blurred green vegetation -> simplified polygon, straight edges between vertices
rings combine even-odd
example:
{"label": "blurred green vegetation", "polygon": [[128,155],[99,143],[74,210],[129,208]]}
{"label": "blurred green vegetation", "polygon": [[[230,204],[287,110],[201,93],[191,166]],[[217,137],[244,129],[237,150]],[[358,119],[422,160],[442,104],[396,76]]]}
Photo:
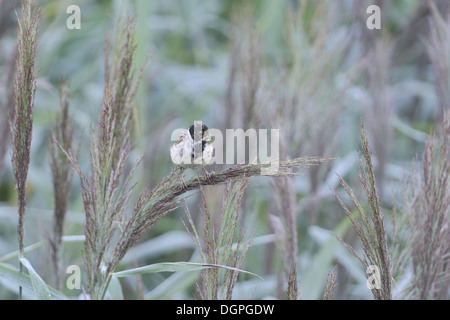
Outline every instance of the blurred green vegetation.
{"label": "blurred green vegetation", "polygon": [[[351,254],[330,235],[338,231],[349,243],[355,239],[343,212],[327,187],[342,192],[334,172],[343,176],[353,189],[362,194],[357,177],[357,150],[360,145],[359,125],[361,116],[368,125],[371,144],[388,145],[380,181],[381,199],[388,216],[391,202],[398,200],[403,175],[407,173],[415,156],[421,157],[424,147],[424,139],[440,120],[441,108],[434,86],[436,80],[431,62],[426,54],[425,41],[429,36],[426,2],[417,0],[387,1],[359,1],[355,0],[325,1],[255,0],[251,1],[191,0],[114,1],[86,0],[41,0],[38,5],[42,8],[36,64],[38,74],[30,170],[29,169],[25,246],[47,239],[51,226],[53,202],[48,143],[50,123],[59,109],[58,84],[65,78],[70,88],[70,111],[75,122],[75,137],[82,142],[78,160],[84,169],[89,165],[89,129],[97,123],[103,94],[105,35],[112,30],[118,12],[126,10],[137,15],[135,67],[139,68],[149,59],[136,100],[138,113],[134,120],[136,126],[131,163],[144,153],[144,159],[138,170],[139,188],[155,185],[173,165],[169,158],[170,136],[174,129],[188,127],[195,120],[202,120],[211,128],[222,128],[228,113],[226,99],[234,46],[241,46],[243,37],[233,40],[233,12],[243,12],[246,5],[251,7],[250,30],[258,30],[261,43],[260,101],[264,100],[264,93],[275,89],[296,90],[295,81],[290,88],[279,88],[280,76],[294,64],[296,50],[304,50],[304,66],[311,65],[320,51],[313,45],[320,35],[322,50],[339,59],[322,73],[298,74],[300,81],[314,82],[316,92],[325,93],[316,101],[339,102],[342,106],[337,114],[320,125],[333,128],[334,149],[327,155],[338,158],[320,168],[321,172],[314,178],[307,169],[293,184],[297,201],[298,261],[299,286],[302,298],[322,298],[327,273],[338,263],[338,282],[335,299],[370,299],[371,295],[365,284],[365,274]],[[250,247],[242,268],[262,276],[263,281],[244,274],[239,276],[235,298],[266,298],[279,296],[277,283],[283,260],[273,238],[258,238],[274,233],[268,218],[278,210],[270,179],[256,178],[248,190],[240,218],[242,227],[262,243]],[[187,219],[181,209],[166,216],[147,232],[139,244],[128,253],[121,266],[125,269],[162,261],[189,261],[195,249],[181,221]],[[121,279],[125,298],[192,298],[198,273],[159,273]],[[0,174],[0,257],[18,248],[16,232],[16,196],[8,151],[5,157],[5,168]],[[15,14],[11,9],[8,15],[2,14],[0,48],[1,104],[6,97],[4,78],[15,43]],[[84,221],[79,179],[75,175],[64,235],[82,235]],[[370,68],[378,65],[372,59],[382,59],[384,50],[374,57],[376,42],[383,38],[390,43],[392,52],[384,57],[389,61],[385,77],[372,87]],[[48,252],[45,245],[26,255],[43,279],[52,279]],[[299,8],[302,13],[301,26],[305,33],[294,38],[298,43],[287,44],[287,14]],[[366,9],[373,2],[382,4],[382,30],[368,30],[365,25]],[[82,246],[79,242],[63,243],[63,265],[83,264],[81,256]],[[75,4],[81,8],[81,30],[68,30],[66,7]],[[212,211],[220,212],[221,186],[207,189]],[[288,157],[308,155],[308,150],[329,150],[290,146],[290,138],[284,138]],[[380,112],[375,101],[377,86],[381,86],[389,104],[387,110]],[[14,287],[0,279],[0,299],[16,298]],[[199,196],[194,192],[188,203],[194,218],[199,219]],[[233,114],[229,128],[249,128],[248,124],[235,121],[240,114]],[[67,289],[63,292],[71,297],[81,293]],[[239,103],[241,92],[238,88],[233,98]],[[271,128],[271,123],[260,123],[259,128]],[[440,8],[446,8],[446,1],[436,1]],[[379,130],[389,130],[389,136],[379,135]],[[268,111],[256,106],[255,113]],[[282,140],[284,133],[286,123],[280,128]],[[241,86],[241,75],[234,80]],[[289,123],[295,128],[303,123]],[[315,61],[320,65],[331,61]],[[320,111],[327,114],[326,105]],[[17,260],[7,261],[15,266]],[[317,199],[310,195],[312,188]]]}

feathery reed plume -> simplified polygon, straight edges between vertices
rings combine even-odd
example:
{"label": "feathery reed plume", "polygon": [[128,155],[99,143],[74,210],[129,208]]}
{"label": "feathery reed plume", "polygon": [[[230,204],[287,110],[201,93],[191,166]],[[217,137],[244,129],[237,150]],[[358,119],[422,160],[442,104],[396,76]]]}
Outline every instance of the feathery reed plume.
{"label": "feathery reed plume", "polygon": [[34,71],[34,61],[36,53],[36,39],[40,12],[32,1],[25,1],[22,7],[22,16],[19,21],[18,36],[17,34],[18,56],[16,66],[16,73],[14,85],[15,94],[14,109],[14,116],[10,123],[12,148],[12,162],[16,185],[18,192],[19,214],[19,221],[18,226],[20,255],[23,255],[23,225],[25,213],[26,201],[26,183],[30,158],[30,151],[32,135],[33,117],[34,101],[36,86],[36,81]]}
{"label": "feathery reed plume", "polygon": [[[17,47],[18,53],[16,65],[16,70],[14,86],[15,97],[14,104],[14,113],[10,123],[12,150],[12,157],[11,159],[15,182],[18,193],[18,226],[17,226],[19,246],[19,258],[23,258],[24,248],[24,224],[26,204],[26,183],[30,159],[33,119],[34,100],[36,87],[36,81],[34,71],[34,61],[36,53],[36,42],[40,10],[38,10],[35,3],[31,1],[25,1],[22,5],[22,17],[18,20]],[[22,289],[23,288],[19,287],[19,299],[21,299]],[[20,262],[20,271],[22,271],[22,265]]]}
{"label": "feathery reed plume", "polygon": [[441,124],[441,131],[439,139],[434,134],[430,136],[426,143],[424,156],[420,168],[420,172],[413,168],[412,173],[413,178],[405,185],[403,194],[402,207],[394,217],[395,227],[394,240],[396,256],[395,267],[398,275],[409,280],[407,285],[401,289],[399,295],[407,299],[448,299],[449,295],[450,261],[450,182],[449,178],[450,172],[450,111],[444,111],[444,117]]}
{"label": "feathery reed plume", "polygon": [[[185,182],[185,186],[179,183],[173,191],[172,196],[177,196],[191,190],[197,189],[201,186],[208,185],[216,185],[240,178],[245,175],[250,177],[251,176],[287,177],[293,177],[301,174],[292,171],[293,169],[304,168],[308,168],[333,159],[334,158],[303,156],[305,157],[300,157],[289,160],[275,161],[273,163],[243,164],[239,164],[229,168],[220,172],[212,172],[209,177],[195,177]],[[271,165],[277,166],[278,170],[275,174],[269,174],[269,172]],[[261,170],[266,169],[267,171]]]}
{"label": "feathery reed plume", "polygon": [[[250,179],[244,176],[232,185],[231,182],[227,183],[226,191],[223,202],[222,211],[219,217],[219,221],[215,223],[206,203],[205,195],[202,188],[200,187],[202,198],[203,208],[202,212],[203,230],[203,238],[201,239],[197,231],[188,207],[185,209],[192,232],[188,232],[198,248],[204,264],[223,265],[234,268],[239,269],[242,264],[249,246],[250,242],[243,243],[245,232],[241,229],[238,230],[239,209],[241,205],[244,193],[250,183]],[[231,269],[222,270],[217,268],[212,268],[201,271],[201,285],[197,284],[197,291],[201,299],[206,300],[213,300],[222,299],[231,300],[234,286],[237,280],[238,271]],[[236,247],[233,246],[234,240],[237,236]],[[190,230],[185,223],[186,230]]]}
{"label": "feathery reed plume", "polygon": [[384,224],[384,216],[379,204],[379,199],[376,188],[375,176],[366,132],[362,120],[361,123],[361,132],[363,156],[359,155],[360,164],[359,169],[359,177],[365,193],[368,202],[369,212],[368,214],[362,203],[358,200],[349,186],[341,177],[339,177],[341,185],[343,186],[356,208],[356,215],[352,215],[351,212],[334,190],[332,191],[351,222],[358,236],[362,242],[364,253],[364,258],[354,249],[349,245],[340,239],[343,244],[354,254],[367,270],[372,266],[376,266],[380,272],[380,289],[375,286],[371,290],[375,299],[380,300],[388,300],[392,299],[392,274],[391,259],[387,243],[386,232]]}
{"label": "feathery reed plume", "polygon": [[131,147],[132,116],[135,97],[140,78],[136,79],[133,64],[136,46],[134,45],[135,21],[124,14],[119,17],[117,27],[116,38],[113,45],[112,62],[109,61],[109,38],[107,41],[105,71],[105,85],[103,103],[97,132],[92,128],[90,148],[91,176],[87,178],[70,150],[59,144],[60,147],[66,155],[81,181],[83,203],[86,217],[85,228],[84,259],[86,263],[87,275],[87,289],[92,299],[97,299],[105,295],[102,289],[108,276],[102,269],[109,267],[112,257],[111,253],[115,245],[112,241],[118,227],[122,228],[125,217],[125,211],[135,185],[130,186],[130,180],[139,161],[126,176],[124,173],[124,167],[129,155]]}
{"label": "feathery reed plume", "polygon": [[69,98],[70,92],[64,80],[60,86],[60,97],[61,111],[56,120],[54,125],[51,126],[51,134],[49,146],[50,150],[50,164],[52,175],[54,204],[53,233],[49,240],[52,260],[55,277],[56,288],[60,288],[60,283],[61,277],[59,257],[59,250],[63,234],[64,221],[69,202],[72,184],[73,172],[70,168],[70,164],[67,158],[54,141],[58,141],[59,145],[65,150],[73,150],[73,132],[74,130],[72,118],[69,113]]}
{"label": "feathery reed plume", "polygon": [[337,274],[336,276],[337,269],[337,265],[336,265],[333,270],[333,271],[328,274],[327,280],[324,292],[323,300],[333,300],[334,289],[335,289],[337,282]]}
{"label": "feathery reed plume", "polygon": [[[245,164],[241,165],[236,165],[220,172],[212,172],[209,177],[194,177],[183,183],[181,181],[184,169],[177,167],[173,168],[158,184],[152,191],[148,190],[143,193],[139,198],[132,211],[130,219],[125,223],[123,223],[123,231],[114,250],[114,258],[107,270],[113,271],[114,269],[130,247],[135,244],[145,230],[151,227],[161,218],[166,214],[176,209],[183,198],[178,198],[189,191],[199,189],[203,186],[208,185],[217,185],[237,180],[243,177],[260,176],[268,172],[260,170],[271,166],[269,164]],[[329,158],[317,157],[302,157],[290,160],[278,162],[279,168],[278,173],[269,177],[292,176],[300,175],[291,170],[295,168],[306,168],[330,160]]]}
{"label": "feathery reed plume", "polygon": [[[112,111],[112,89],[107,86],[98,132],[96,133],[92,129],[90,149],[91,173],[90,177],[86,177],[70,150],[65,149],[59,145],[68,158],[80,179],[81,183],[81,189],[86,219],[84,228],[86,239],[84,245],[84,252],[83,256],[86,264],[87,272],[88,291],[92,299],[97,299],[100,294],[99,287],[107,277],[100,270],[106,265],[111,248],[111,242],[117,228],[124,220],[126,206],[129,200],[134,186],[130,186],[130,179],[136,166],[131,171],[125,181],[121,183],[124,166],[127,160],[131,144],[129,137],[125,137],[124,144],[119,149],[115,149],[116,141],[114,134],[116,118]],[[114,160],[114,150],[119,150],[119,157]]]}
{"label": "feathery reed plume", "polygon": [[128,250],[137,242],[144,232],[152,226],[161,218],[166,214],[177,208],[182,199],[176,199],[172,191],[178,187],[183,174],[182,170],[175,168],[168,173],[157,185],[153,190],[147,189],[140,195],[132,210],[130,218],[123,223],[123,229],[115,247],[107,271],[109,272],[113,271]]}
{"label": "feathery reed plume", "polygon": [[[143,67],[136,77],[136,71],[133,65],[137,45],[134,44],[135,26],[135,16],[128,16],[122,13],[119,17],[115,34],[114,47],[110,48],[110,41],[108,36],[106,37],[105,62],[105,91],[108,86],[112,92],[111,111],[114,115],[116,119],[113,134],[115,141],[112,162],[113,166],[118,160],[121,146],[125,145],[131,134],[133,125],[132,117],[135,112],[135,104],[134,102],[143,72]],[[112,55],[111,61],[109,58],[111,49]]]}

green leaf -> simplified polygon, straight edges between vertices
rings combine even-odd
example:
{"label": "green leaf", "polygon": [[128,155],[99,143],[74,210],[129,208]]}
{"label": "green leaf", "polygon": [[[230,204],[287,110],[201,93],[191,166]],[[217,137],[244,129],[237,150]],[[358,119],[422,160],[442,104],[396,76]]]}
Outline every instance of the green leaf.
{"label": "green leaf", "polygon": [[115,300],[124,300],[124,298],[121,284],[119,279],[114,275],[112,275],[111,278],[107,291],[107,293],[108,299]]}
{"label": "green leaf", "polygon": [[[339,240],[334,237],[330,237],[315,256],[309,268],[305,274],[302,286],[302,299],[309,300],[316,300],[321,298],[321,295],[324,289],[328,273],[332,262],[335,257],[336,250],[339,248],[340,244]],[[342,238],[343,235],[351,225],[349,219],[344,218],[334,230],[335,234]]]}
{"label": "green leaf", "polygon": [[7,265],[0,263],[0,277],[6,280],[8,280],[17,284],[17,288],[18,287],[20,286],[28,289],[33,290],[29,276],[25,275],[24,273],[20,273],[19,271],[14,269]]}
{"label": "green leaf", "polygon": [[[10,281],[17,284],[17,287],[21,286],[22,287],[32,291],[34,290],[32,283],[29,276],[14,269],[7,265],[0,263],[0,278]],[[48,285],[48,289],[53,299],[57,299],[64,300],[69,299],[65,295],[53,288]]]}
{"label": "green leaf", "polygon": [[32,286],[34,291],[36,295],[39,300],[49,300],[51,299],[51,295],[49,291],[49,289],[47,285],[38,274],[34,269],[31,264],[26,258],[22,257],[20,261],[24,267],[28,270]]}
{"label": "green leaf", "polygon": [[209,264],[189,262],[164,262],[162,263],[157,263],[141,267],[118,272],[113,274],[117,277],[125,277],[149,273],[169,272],[190,271],[197,271],[202,269],[211,268],[223,268],[229,270],[245,273],[256,276],[262,278],[255,274],[238,268],[226,266],[225,265]]}

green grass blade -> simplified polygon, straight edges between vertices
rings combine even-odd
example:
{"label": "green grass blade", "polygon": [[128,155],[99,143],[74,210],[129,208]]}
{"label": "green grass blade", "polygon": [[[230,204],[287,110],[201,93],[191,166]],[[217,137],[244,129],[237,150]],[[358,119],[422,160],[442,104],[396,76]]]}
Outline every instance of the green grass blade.
{"label": "green grass blade", "polygon": [[123,292],[121,284],[119,279],[114,275],[112,275],[111,278],[110,283],[107,290],[107,299],[116,300],[124,300]]}
{"label": "green grass blade", "polygon": [[[27,289],[34,292],[34,288],[31,281],[30,276],[29,276],[14,269],[7,265],[0,263],[0,278],[8,280],[17,284],[17,285]],[[69,299],[65,295],[53,288],[49,286],[47,286],[51,296],[53,300],[54,299],[64,300]]]}
{"label": "green grass blade", "polygon": [[[320,299],[324,289],[329,269],[335,256],[336,251],[340,244],[339,240],[332,236],[321,248],[314,258],[309,268],[305,274],[302,286],[302,299],[309,300],[315,300]],[[350,226],[350,221],[346,218],[344,218],[335,229],[334,233],[341,238]]]}
{"label": "green grass blade", "polygon": [[21,286],[30,290],[34,290],[33,289],[29,276],[19,272],[19,271],[14,269],[7,265],[0,263],[0,277],[15,283],[19,286]]}
{"label": "green grass blade", "polygon": [[38,274],[34,269],[31,264],[27,259],[22,257],[20,261],[26,269],[27,268],[34,291],[36,295],[39,300],[49,300],[51,299],[51,295],[50,293],[47,285]]}
{"label": "green grass blade", "polygon": [[221,265],[213,264],[209,264],[189,262],[164,262],[162,263],[157,263],[141,267],[118,272],[113,274],[117,277],[125,277],[143,274],[150,273],[168,272],[191,271],[196,271],[208,268],[222,268],[234,271],[236,271],[252,275],[261,278],[261,277],[253,273],[237,268]]}

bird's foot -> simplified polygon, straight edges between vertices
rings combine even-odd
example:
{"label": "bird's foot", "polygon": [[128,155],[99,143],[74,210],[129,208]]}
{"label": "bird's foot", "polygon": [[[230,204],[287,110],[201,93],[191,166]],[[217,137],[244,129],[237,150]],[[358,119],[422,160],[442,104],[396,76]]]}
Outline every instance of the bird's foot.
{"label": "bird's foot", "polygon": [[182,176],[180,180],[180,181],[182,189],[184,190],[187,189],[187,185],[184,180]]}
{"label": "bird's foot", "polygon": [[208,172],[203,166],[202,168],[205,174],[205,176],[210,183],[212,183],[211,180],[212,173]]}
{"label": "bird's foot", "polygon": [[187,186],[185,182],[183,177],[185,168],[184,168],[180,166],[179,169],[181,174],[180,177],[180,183],[183,190],[187,189]]}

